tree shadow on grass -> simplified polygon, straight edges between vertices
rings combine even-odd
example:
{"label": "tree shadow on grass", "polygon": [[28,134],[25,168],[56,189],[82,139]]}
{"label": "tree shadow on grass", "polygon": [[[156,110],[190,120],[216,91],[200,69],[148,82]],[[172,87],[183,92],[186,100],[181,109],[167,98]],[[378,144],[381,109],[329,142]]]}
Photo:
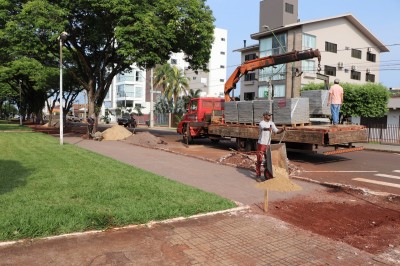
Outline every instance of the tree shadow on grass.
{"label": "tree shadow on grass", "polygon": [[26,185],[26,177],[30,174],[30,170],[22,166],[18,161],[6,160],[0,160],[0,195],[7,193],[18,187]]}

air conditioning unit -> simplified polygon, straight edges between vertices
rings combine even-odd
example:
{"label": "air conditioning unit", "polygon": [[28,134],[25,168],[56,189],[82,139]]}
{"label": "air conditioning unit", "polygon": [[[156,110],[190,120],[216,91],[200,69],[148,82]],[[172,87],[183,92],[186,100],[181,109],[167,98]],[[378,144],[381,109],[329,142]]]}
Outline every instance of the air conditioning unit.
{"label": "air conditioning unit", "polygon": [[366,51],[371,52],[371,48],[370,47],[366,49],[368,50]]}
{"label": "air conditioning unit", "polygon": [[356,70],[356,68],[353,64],[353,66],[351,66],[351,70]]}
{"label": "air conditioning unit", "polygon": [[345,45],[345,50],[350,50],[350,47],[346,46]]}
{"label": "air conditioning unit", "polygon": [[368,67],[366,70],[366,73],[370,73],[370,69]]}
{"label": "air conditioning unit", "polygon": [[343,62],[338,62],[338,68],[343,68]]}

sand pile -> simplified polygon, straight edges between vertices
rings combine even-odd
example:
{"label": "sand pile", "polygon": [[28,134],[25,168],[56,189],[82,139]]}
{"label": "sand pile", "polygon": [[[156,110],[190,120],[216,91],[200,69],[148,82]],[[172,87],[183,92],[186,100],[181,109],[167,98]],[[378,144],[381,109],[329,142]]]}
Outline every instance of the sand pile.
{"label": "sand pile", "polygon": [[274,191],[282,192],[286,192],[297,191],[302,189],[301,187],[294,183],[288,178],[288,174],[286,170],[282,168],[276,167],[273,166],[273,172],[274,178],[265,181],[261,183],[256,184],[256,187],[262,189],[266,189]]}
{"label": "sand pile", "polygon": [[148,132],[139,132],[137,133],[132,135],[125,139],[125,141],[130,143],[138,145],[154,147],[159,145],[160,144],[167,144],[165,141],[160,138],[155,136]]}
{"label": "sand pile", "polygon": [[102,132],[103,141],[104,140],[122,140],[127,138],[133,134],[128,130],[122,126],[118,125],[114,125],[114,126]]}

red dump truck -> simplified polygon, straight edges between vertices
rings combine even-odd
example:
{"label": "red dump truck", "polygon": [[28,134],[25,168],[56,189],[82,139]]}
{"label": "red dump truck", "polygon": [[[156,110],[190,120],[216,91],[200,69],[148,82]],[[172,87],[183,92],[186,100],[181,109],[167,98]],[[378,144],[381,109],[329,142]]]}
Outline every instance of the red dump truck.
{"label": "red dump truck", "polygon": [[[190,144],[195,138],[208,138],[213,142],[217,142],[222,139],[235,139],[239,150],[244,150],[248,151],[255,150],[258,137],[258,123],[262,119],[257,120],[254,113],[252,115],[254,119],[241,124],[241,121],[227,122],[225,110],[227,103],[232,101],[229,94],[241,77],[250,71],[270,66],[308,59],[317,57],[319,61],[321,60],[320,51],[311,49],[300,52],[296,51],[284,54],[255,59],[246,62],[237,68],[225,84],[225,98],[194,98],[190,101],[187,112],[182,120],[178,125],[177,132],[183,135],[183,140],[186,144]],[[364,126],[356,125],[314,125],[310,123],[302,123],[300,124],[278,124],[278,126],[286,126],[286,131],[284,134],[272,136],[272,141],[285,143],[287,148],[311,151],[321,147],[329,146],[334,148],[332,150],[324,152],[324,154],[333,154],[361,150],[362,147],[353,147],[352,143],[367,142],[367,131]]]}

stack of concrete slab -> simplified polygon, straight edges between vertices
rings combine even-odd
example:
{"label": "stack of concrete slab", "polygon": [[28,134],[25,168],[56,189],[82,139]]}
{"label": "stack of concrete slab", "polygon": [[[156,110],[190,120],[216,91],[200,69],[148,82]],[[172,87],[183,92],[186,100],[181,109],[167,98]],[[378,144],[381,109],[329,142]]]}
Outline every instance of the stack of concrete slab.
{"label": "stack of concrete slab", "polygon": [[329,97],[329,91],[327,90],[309,90],[301,92],[301,97],[304,98],[309,98],[309,102],[310,106],[309,107],[310,111],[310,115],[330,115],[330,108],[327,104]]}
{"label": "stack of concrete slab", "polygon": [[239,119],[238,118],[238,112],[237,103],[236,101],[233,101],[229,102],[225,102],[224,105],[224,110],[225,122],[230,123],[238,123]]}
{"label": "stack of concrete slab", "polygon": [[248,124],[253,124],[253,105],[252,101],[239,101],[241,102],[237,102],[238,115],[238,119],[239,123]]}
{"label": "stack of concrete slab", "polygon": [[309,123],[310,119],[309,110],[309,98],[292,98],[290,99],[285,99],[277,100],[279,99],[274,100],[273,105],[273,120],[275,124],[284,125],[288,125]]}
{"label": "stack of concrete slab", "polygon": [[262,120],[263,120],[263,112],[266,111],[272,111],[273,100],[254,100],[253,103],[253,109],[254,123],[257,124]]}

